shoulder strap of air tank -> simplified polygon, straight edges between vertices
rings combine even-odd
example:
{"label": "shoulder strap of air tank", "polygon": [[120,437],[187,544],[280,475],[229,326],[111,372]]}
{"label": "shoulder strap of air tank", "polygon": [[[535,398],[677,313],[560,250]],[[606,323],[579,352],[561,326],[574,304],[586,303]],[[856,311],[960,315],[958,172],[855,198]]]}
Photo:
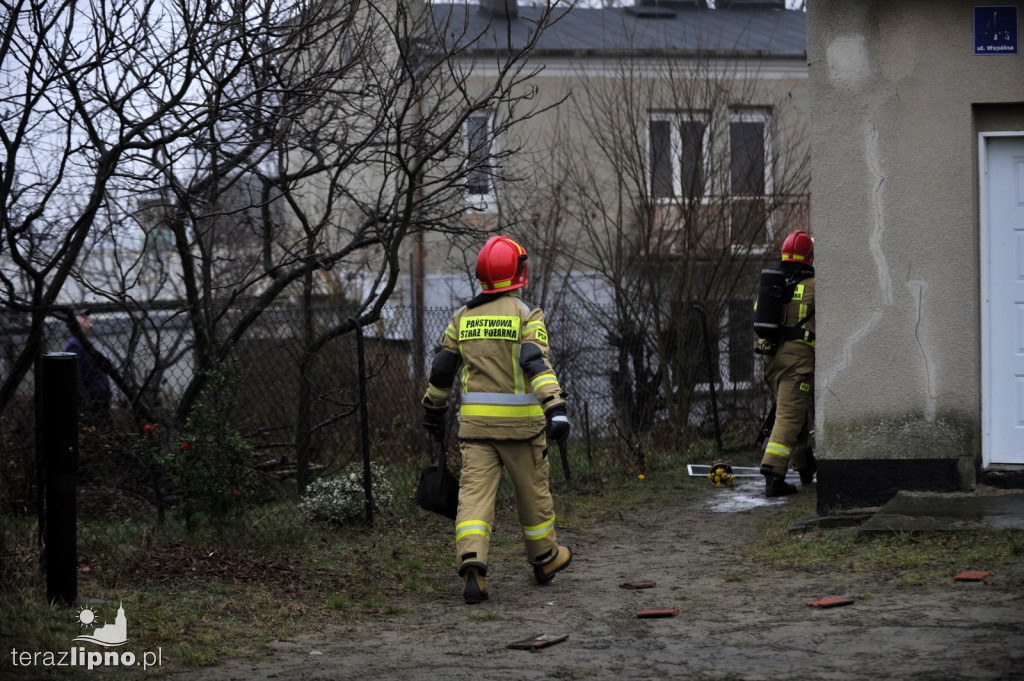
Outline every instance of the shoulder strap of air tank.
{"label": "shoulder strap of air tank", "polygon": [[814,309],[808,315],[801,319],[794,325],[788,325],[784,327],[783,336],[785,340],[803,340],[809,342],[813,342],[816,335],[814,331],[806,329],[805,325],[814,315]]}
{"label": "shoulder strap of air tank", "polygon": [[502,293],[494,294],[481,293],[466,303],[465,307],[468,309],[473,309],[498,298],[506,294]]}

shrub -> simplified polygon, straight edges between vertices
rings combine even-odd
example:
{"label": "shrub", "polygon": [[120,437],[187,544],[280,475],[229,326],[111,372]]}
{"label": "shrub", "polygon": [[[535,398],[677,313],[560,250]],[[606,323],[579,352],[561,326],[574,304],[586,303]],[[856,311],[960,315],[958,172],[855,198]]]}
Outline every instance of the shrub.
{"label": "shrub", "polygon": [[[346,468],[341,477],[334,479],[320,479],[313,482],[307,487],[306,497],[299,502],[299,511],[305,519],[315,521],[340,524],[363,518],[365,511],[365,494],[363,484],[363,464],[353,464]],[[386,467],[376,464],[371,464],[371,489],[374,511],[378,512],[390,506],[394,489],[388,479]]]}
{"label": "shrub", "polygon": [[255,475],[252,466],[252,448],[231,426],[231,419],[237,407],[240,370],[236,364],[230,363],[223,371],[208,371],[208,382],[190,413],[182,432],[175,437],[168,434],[161,436],[156,425],[146,425],[139,447],[152,460],[163,466],[175,481],[180,497],[177,510],[190,530],[202,519],[220,529],[225,520],[239,517],[253,497],[252,490]]}

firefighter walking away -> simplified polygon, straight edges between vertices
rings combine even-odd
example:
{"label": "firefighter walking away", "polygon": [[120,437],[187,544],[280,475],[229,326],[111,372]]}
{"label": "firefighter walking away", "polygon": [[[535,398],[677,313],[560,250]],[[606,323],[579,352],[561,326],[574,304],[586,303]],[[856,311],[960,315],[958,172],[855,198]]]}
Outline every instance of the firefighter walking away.
{"label": "firefighter walking away", "polygon": [[760,471],[765,478],[765,493],[768,498],[797,493],[797,487],[784,479],[790,467],[798,471],[802,485],[813,483],[816,469],[810,433],[814,393],[815,334],[814,315],[815,280],[813,238],[806,232],[797,229],[786,238],[781,249],[781,260],[777,267],[769,267],[762,270],[754,315],[754,326],[758,339],[755,351],[762,357],[763,375],[775,401],[775,418],[763,454]]}
{"label": "firefighter walking away", "polygon": [[447,407],[456,376],[460,379],[459,436],[462,464],[455,531],[457,568],[463,582],[463,597],[466,604],[476,604],[488,598],[485,578],[488,570],[489,546],[495,520],[495,502],[503,467],[512,479],[527,560],[539,585],[548,583],[572,562],[571,550],[556,541],[554,506],[549,487],[548,439],[560,442],[569,436],[570,425],[561,387],[548,359],[549,340],[543,310],[524,301],[521,294],[528,281],[526,250],[510,237],[490,237],[479,253],[475,269],[483,291],[453,314],[432,364],[428,388],[422,400],[425,411],[423,427],[438,440],[444,440]]}

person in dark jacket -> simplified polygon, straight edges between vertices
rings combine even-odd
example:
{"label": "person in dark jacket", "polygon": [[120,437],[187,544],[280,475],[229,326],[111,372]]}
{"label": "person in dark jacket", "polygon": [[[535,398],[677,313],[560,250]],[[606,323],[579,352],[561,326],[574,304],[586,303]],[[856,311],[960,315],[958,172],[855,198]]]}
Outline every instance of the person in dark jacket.
{"label": "person in dark jacket", "polygon": [[[109,376],[99,368],[93,357],[77,337],[73,336],[65,342],[64,351],[74,353],[77,358],[77,367],[80,411],[84,414],[103,420],[109,419],[112,393]],[[75,317],[83,336],[87,336],[92,333],[93,324],[89,309],[77,311]]]}

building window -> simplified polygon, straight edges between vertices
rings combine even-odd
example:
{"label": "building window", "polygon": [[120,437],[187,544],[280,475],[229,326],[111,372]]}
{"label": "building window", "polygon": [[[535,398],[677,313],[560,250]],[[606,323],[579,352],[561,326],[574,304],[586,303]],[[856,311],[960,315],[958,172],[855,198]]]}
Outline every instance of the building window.
{"label": "building window", "polygon": [[467,168],[466,187],[469,201],[478,207],[487,207],[493,203],[495,195],[494,187],[492,122],[490,114],[486,112],[478,112],[471,115],[465,123],[466,157]]}
{"label": "building window", "polygon": [[682,197],[686,198],[703,196],[705,188],[705,152],[708,142],[708,124],[704,114],[653,114],[649,121],[650,188],[652,196],[659,198]]}
{"label": "building window", "polygon": [[745,248],[762,246],[770,241],[766,196],[770,191],[770,143],[768,135],[768,114],[765,110],[752,111],[735,111],[731,114],[729,123],[730,205],[731,240],[734,247]]}

